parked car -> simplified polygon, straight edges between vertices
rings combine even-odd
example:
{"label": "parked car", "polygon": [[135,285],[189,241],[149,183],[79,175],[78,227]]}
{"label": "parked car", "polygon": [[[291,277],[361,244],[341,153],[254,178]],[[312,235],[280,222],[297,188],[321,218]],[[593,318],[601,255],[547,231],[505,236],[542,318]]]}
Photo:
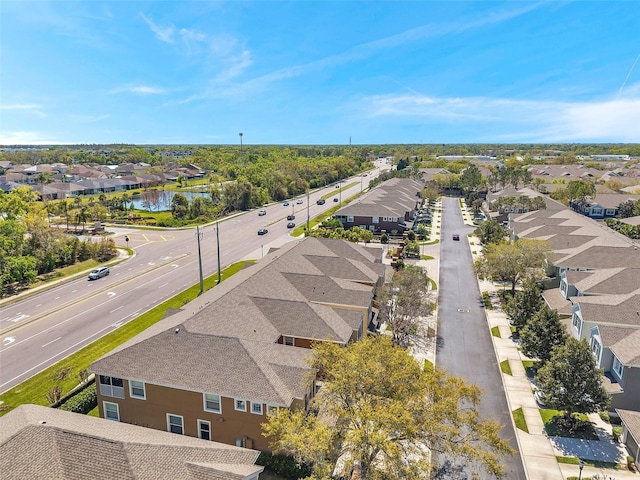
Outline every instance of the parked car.
{"label": "parked car", "polygon": [[259,229],[257,233],[259,234],[257,235],[264,235],[268,233],[268,230],[266,228],[262,228],[260,229]]}
{"label": "parked car", "polygon": [[295,227],[295,223],[294,222],[290,222],[288,223],[287,224],[287,228],[293,228]]}
{"label": "parked car", "polygon": [[453,234],[452,238],[453,238],[454,241],[459,241],[460,239],[460,238],[459,234]]}
{"label": "parked car", "polygon": [[284,202],[283,205],[284,206],[286,207],[290,205],[289,202]]}
{"label": "parked car", "polygon": [[262,216],[266,215],[266,211],[264,210],[260,210],[258,214],[260,216]]}
{"label": "parked car", "polygon": [[545,395],[543,391],[537,388],[536,387],[534,397],[539,406],[544,407],[546,406],[545,397]]}
{"label": "parked car", "polygon": [[293,220],[295,219],[295,215],[291,214],[287,216],[287,220]]}
{"label": "parked car", "polygon": [[90,272],[91,273],[87,276],[89,280],[96,280],[105,276],[108,276],[110,272],[108,267],[99,267]]}
{"label": "parked car", "polygon": [[298,199],[296,202],[296,204],[303,204],[303,200],[302,199]]}
{"label": "parked car", "polygon": [[320,199],[316,201],[316,204],[319,205],[323,205],[325,204],[325,200],[324,199]]}

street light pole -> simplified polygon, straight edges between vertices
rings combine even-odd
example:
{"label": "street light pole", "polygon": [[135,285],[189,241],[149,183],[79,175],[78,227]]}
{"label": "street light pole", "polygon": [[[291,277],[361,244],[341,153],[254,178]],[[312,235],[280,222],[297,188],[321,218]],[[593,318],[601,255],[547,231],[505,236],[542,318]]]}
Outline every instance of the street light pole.
{"label": "street light pole", "polygon": [[217,248],[217,252],[218,274],[218,278],[217,283],[219,284],[221,281],[221,269],[220,250],[219,229],[219,219],[216,223],[216,230]]}
{"label": "street light pole", "polygon": [[240,151],[242,154],[242,145],[243,133],[241,132],[239,133],[240,141]]}
{"label": "street light pole", "polygon": [[585,464],[584,461],[580,460],[579,463],[579,475],[578,480],[581,480],[581,476],[582,472],[583,469]]}
{"label": "street light pole", "polygon": [[201,248],[200,243],[201,235],[199,226],[197,226],[196,229],[197,240],[198,252],[199,270],[200,284],[200,288],[199,295],[203,293],[203,270],[202,263]]}

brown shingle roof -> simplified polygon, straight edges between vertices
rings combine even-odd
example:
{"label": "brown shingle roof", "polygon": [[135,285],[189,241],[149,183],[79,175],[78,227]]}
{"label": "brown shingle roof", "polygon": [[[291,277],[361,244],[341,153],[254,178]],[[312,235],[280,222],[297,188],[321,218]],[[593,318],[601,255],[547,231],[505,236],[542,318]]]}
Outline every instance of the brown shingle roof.
{"label": "brown shingle roof", "polygon": [[147,480],[192,479],[189,464],[200,464],[203,469],[219,475],[207,477],[229,480],[239,479],[238,472],[254,473],[261,472],[263,467],[253,465],[258,456],[258,452],[147,428],[130,425],[35,405],[22,405],[0,419],[0,470],[3,480],[41,479],[52,480],[83,480],[89,478],[96,480],[128,479]]}

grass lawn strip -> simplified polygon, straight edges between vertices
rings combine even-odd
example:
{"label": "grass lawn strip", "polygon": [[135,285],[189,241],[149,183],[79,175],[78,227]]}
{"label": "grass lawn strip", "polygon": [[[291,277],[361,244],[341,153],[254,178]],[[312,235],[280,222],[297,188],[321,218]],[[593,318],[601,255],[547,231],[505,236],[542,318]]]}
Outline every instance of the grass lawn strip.
{"label": "grass lawn strip", "polygon": [[512,371],[508,360],[502,360],[504,361],[500,362],[500,368],[503,373],[508,375],[512,375]]}
{"label": "grass lawn strip", "polygon": [[500,332],[499,331],[499,327],[497,326],[495,326],[491,328],[491,332],[494,337],[501,338]]}
{"label": "grass lawn strip", "polygon": [[516,427],[523,431],[527,433],[529,433],[528,428],[524,414],[522,408],[515,409],[512,413]]}
{"label": "grass lawn strip", "polygon": [[[45,395],[55,386],[60,386],[62,390],[62,395],[72,390],[80,381],[78,375],[81,370],[88,369],[93,362],[115,348],[157,322],[163,318],[168,309],[178,309],[196,298],[199,292],[199,283],[162,303],[60,361],[9,390],[0,396],[0,417],[11,409],[23,404],[49,405]],[[229,266],[221,272],[221,281],[223,281],[254,261],[241,261]],[[217,273],[204,280],[204,287],[205,291],[215,286],[217,282]],[[60,373],[66,371],[66,376]]]}
{"label": "grass lawn strip", "polygon": [[[598,461],[592,460],[582,459],[585,465],[596,468],[615,469],[617,470],[621,468],[620,464],[612,462]],[[556,456],[557,462],[567,464],[578,465],[581,459],[577,457],[572,457]]]}
{"label": "grass lawn strip", "polygon": [[522,363],[528,378],[533,379],[537,373],[537,369],[535,367],[535,362],[531,360],[522,361]]}
{"label": "grass lawn strip", "polygon": [[562,416],[564,412],[556,410],[543,408],[539,410],[543,421],[546,433],[550,436],[554,436],[570,438],[575,438],[587,440],[599,440],[599,439],[592,425],[585,414],[576,414],[575,417],[585,423],[576,430],[572,432],[570,432],[563,427],[557,424],[555,416],[556,417]]}

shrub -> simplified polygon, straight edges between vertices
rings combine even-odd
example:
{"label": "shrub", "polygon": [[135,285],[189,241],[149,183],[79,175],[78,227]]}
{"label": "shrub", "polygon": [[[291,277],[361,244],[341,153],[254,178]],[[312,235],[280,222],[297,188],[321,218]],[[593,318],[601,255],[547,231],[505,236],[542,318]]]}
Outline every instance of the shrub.
{"label": "shrub", "polygon": [[83,414],[87,414],[97,406],[97,395],[95,383],[92,384],[72,397],[59,407],[62,410]]}
{"label": "shrub", "polygon": [[619,442],[619,440],[622,434],[622,427],[618,426],[612,428],[612,434],[614,442]]}
{"label": "shrub", "polygon": [[278,474],[291,479],[296,479],[308,477],[311,473],[311,468],[305,464],[299,464],[291,457],[266,453],[262,452],[257,459],[256,464],[266,467]]}
{"label": "shrub", "polygon": [[492,309],[492,304],[490,296],[488,292],[487,291],[483,291],[482,294],[482,296],[485,308],[488,309]]}
{"label": "shrub", "polygon": [[57,403],[60,399],[62,395],[62,388],[58,385],[56,385],[50,389],[45,395],[45,397],[49,403],[49,404],[53,404]]}
{"label": "shrub", "polygon": [[630,471],[635,473],[636,470],[634,461],[632,456],[627,456],[627,467]]}
{"label": "shrub", "polygon": [[607,411],[603,411],[599,412],[599,415],[602,420],[608,423],[610,423],[610,417]]}

